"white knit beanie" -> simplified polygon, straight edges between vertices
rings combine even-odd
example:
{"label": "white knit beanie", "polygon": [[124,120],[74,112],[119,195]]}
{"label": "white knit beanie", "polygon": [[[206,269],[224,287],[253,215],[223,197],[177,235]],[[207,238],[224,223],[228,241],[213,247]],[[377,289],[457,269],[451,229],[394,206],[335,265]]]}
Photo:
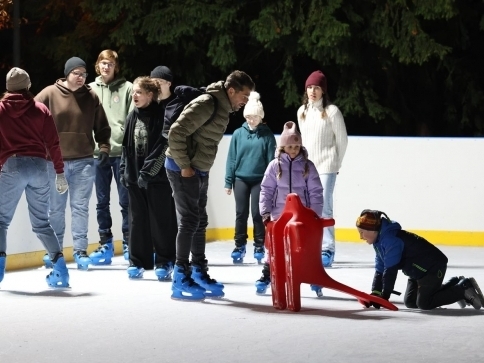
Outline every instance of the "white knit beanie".
{"label": "white knit beanie", "polygon": [[13,67],[8,73],[6,79],[6,87],[7,91],[11,91],[12,92],[24,89],[29,89],[31,84],[29,75],[26,71],[17,67]]}
{"label": "white knit beanie", "polygon": [[260,94],[254,91],[251,91],[248,102],[245,106],[243,113],[244,117],[249,116],[260,116],[262,120],[264,117],[264,112],[263,107],[260,101]]}

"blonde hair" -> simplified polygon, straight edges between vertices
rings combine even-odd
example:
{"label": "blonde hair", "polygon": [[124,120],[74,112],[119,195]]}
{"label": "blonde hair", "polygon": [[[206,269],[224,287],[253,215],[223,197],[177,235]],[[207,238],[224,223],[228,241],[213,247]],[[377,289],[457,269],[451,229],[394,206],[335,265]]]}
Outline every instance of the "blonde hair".
{"label": "blonde hair", "polygon": [[99,63],[104,60],[108,60],[113,62],[115,66],[114,67],[114,75],[116,76],[119,72],[118,54],[115,51],[108,49],[107,50],[103,50],[99,55],[96,62],[95,67],[96,74],[100,75],[101,74],[100,70]]}
{"label": "blonde hair", "polygon": [[[278,149],[278,158],[277,156],[278,162],[278,172],[276,176],[279,180],[282,176],[282,171],[281,162],[280,157],[281,159],[281,154],[286,153],[284,150],[284,146],[279,146]],[[298,155],[302,154],[303,157],[305,161],[305,165],[303,175],[304,179],[308,176],[309,172],[309,168],[308,159],[305,153],[302,152],[302,146]]]}

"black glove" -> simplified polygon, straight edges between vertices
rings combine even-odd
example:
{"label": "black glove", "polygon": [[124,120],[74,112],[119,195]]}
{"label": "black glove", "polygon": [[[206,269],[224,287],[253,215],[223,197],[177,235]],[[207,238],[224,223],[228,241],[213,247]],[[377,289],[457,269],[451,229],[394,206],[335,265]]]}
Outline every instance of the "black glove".
{"label": "black glove", "polygon": [[121,185],[122,185],[126,188],[128,188],[128,184],[125,178],[124,174],[121,174],[119,181]]}
{"label": "black glove", "polygon": [[142,175],[144,174],[140,174],[138,180],[138,184],[139,188],[142,188],[147,189],[148,187],[148,182],[144,176]]}
{"label": "black glove", "polygon": [[[381,307],[381,305],[377,303],[371,301],[367,303],[365,301],[365,307],[368,308],[372,307],[372,306],[376,309],[380,309]],[[388,299],[381,296],[381,293],[373,291],[370,295],[376,296],[386,299],[384,300],[388,300]]]}
{"label": "black glove", "polygon": [[103,151],[102,150],[99,154],[98,158],[99,166],[104,166],[109,160],[109,154]]}

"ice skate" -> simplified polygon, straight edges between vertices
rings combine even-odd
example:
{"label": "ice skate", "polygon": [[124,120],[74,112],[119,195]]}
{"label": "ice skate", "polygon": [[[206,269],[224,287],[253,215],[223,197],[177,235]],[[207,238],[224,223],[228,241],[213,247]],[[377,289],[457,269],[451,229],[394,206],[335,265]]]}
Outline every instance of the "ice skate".
{"label": "ice skate", "polygon": [[44,253],[43,259],[44,267],[47,269],[53,268],[53,265],[48,253],[46,253],[45,255]]}
{"label": "ice skate", "polygon": [[334,251],[324,250],[326,251],[322,251],[322,259],[323,267],[327,268],[332,267],[332,266],[334,259],[334,255],[335,255]]}
{"label": "ice skate", "polygon": [[128,275],[129,279],[141,279],[143,278],[144,268],[135,266],[129,266],[127,270]]}
{"label": "ice skate", "polygon": [[6,264],[6,254],[3,252],[1,252],[0,255],[0,281],[1,283],[4,277]]}
{"label": "ice skate", "polygon": [[46,281],[49,287],[58,289],[61,288],[69,288],[69,276],[65,261],[65,260],[62,254],[59,254],[56,261],[53,264],[53,268],[51,272],[46,276]]}
{"label": "ice skate", "polygon": [[[465,279],[465,277],[463,276],[457,276],[459,277],[454,277],[450,278],[447,282],[442,285],[442,290],[444,290],[454,286],[458,284],[461,280]],[[464,299],[461,300],[457,301],[457,305],[458,304],[460,308],[464,308],[468,305]]]}
{"label": "ice skate", "polygon": [[474,307],[474,309],[478,310],[483,306],[481,301],[482,295],[479,296],[480,291],[481,291],[474,278],[465,278],[458,283],[464,290],[464,297],[466,302]]}
{"label": "ice skate", "polygon": [[191,269],[191,278],[199,285],[205,289],[205,296],[215,298],[222,298],[224,295],[223,288],[224,290],[224,285],[211,278],[208,273],[208,264],[207,260],[200,262],[192,262]]}
{"label": "ice skate", "polygon": [[123,254],[124,260],[128,261],[129,259],[129,253],[128,244],[123,243]]}
{"label": "ice skate", "polygon": [[76,263],[79,270],[88,270],[89,264],[93,263],[87,254],[86,251],[82,250],[77,250],[79,251],[75,251],[74,256],[75,263]]}
{"label": "ice skate", "polygon": [[243,258],[245,257],[246,253],[246,245],[241,245],[243,246],[237,246],[233,251],[231,255],[234,264],[239,264],[243,263]]}
{"label": "ice skate", "polygon": [[112,262],[112,258],[114,255],[114,247],[112,241],[112,237],[108,240],[112,242],[103,242],[103,237],[101,237],[101,243],[99,247],[93,252],[89,256],[93,265],[110,265]]}
{"label": "ice skate", "polygon": [[268,276],[262,275],[262,277],[258,280],[255,282],[256,292],[257,295],[265,295],[270,284],[270,279]]}
{"label": "ice skate", "polygon": [[172,290],[172,294],[171,298],[175,300],[190,301],[201,301],[205,299],[205,289],[199,285],[192,279],[191,274],[190,267],[187,265],[180,265],[176,264],[174,267],[173,276]]}
{"label": "ice skate", "polygon": [[254,260],[255,258],[258,262],[258,264],[262,264],[263,263],[262,260],[264,259],[265,255],[265,249],[263,245],[261,246],[255,246],[254,249]]}
{"label": "ice skate", "polygon": [[123,232],[123,238],[122,242],[123,250],[123,256],[126,261],[130,260],[129,259],[129,245],[128,247],[129,239],[129,232]]}
{"label": "ice skate", "polygon": [[157,267],[156,267],[155,271],[155,275],[156,275],[159,281],[172,281],[173,264],[170,262],[165,265]]}
{"label": "ice skate", "polygon": [[311,289],[311,290],[315,292],[318,298],[319,298],[323,297],[322,288],[321,286],[315,285],[310,285]]}
{"label": "ice skate", "polygon": [[473,287],[477,293],[479,299],[481,304],[481,307],[484,306],[484,297],[482,292],[480,288],[475,279],[471,277],[469,279]]}

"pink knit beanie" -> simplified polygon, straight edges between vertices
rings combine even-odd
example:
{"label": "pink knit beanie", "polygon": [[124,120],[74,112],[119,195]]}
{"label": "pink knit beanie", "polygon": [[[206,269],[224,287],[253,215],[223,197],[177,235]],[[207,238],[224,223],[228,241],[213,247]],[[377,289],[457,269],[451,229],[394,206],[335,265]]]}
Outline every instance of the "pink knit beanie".
{"label": "pink knit beanie", "polygon": [[301,135],[298,131],[294,122],[290,121],[289,121],[285,123],[283,132],[282,133],[279,140],[279,146],[286,146],[291,144],[295,144],[302,145],[302,140]]}

